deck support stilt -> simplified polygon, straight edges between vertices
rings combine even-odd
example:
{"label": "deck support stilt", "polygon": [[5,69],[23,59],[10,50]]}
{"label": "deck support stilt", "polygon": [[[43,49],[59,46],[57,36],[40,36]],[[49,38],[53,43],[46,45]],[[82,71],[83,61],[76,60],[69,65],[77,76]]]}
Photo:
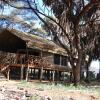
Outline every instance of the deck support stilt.
{"label": "deck support stilt", "polygon": [[40,81],[42,81],[43,73],[43,67],[41,68],[40,77]]}
{"label": "deck support stilt", "polygon": [[31,67],[31,75],[33,71]]}
{"label": "deck support stilt", "polygon": [[59,71],[55,70],[55,79],[57,82],[58,78],[58,72]]}
{"label": "deck support stilt", "polygon": [[55,71],[52,71],[52,80],[54,83],[55,77]]}
{"label": "deck support stilt", "polygon": [[26,72],[26,81],[28,81],[29,71],[29,65]]}
{"label": "deck support stilt", "polygon": [[62,73],[63,72],[59,71],[59,79],[61,82]]}
{"label": "deck support stilt", "polygon": [[35,67],[33,70],[33,78],[35,78]]}
{"label": "deck support stilt", "polygon": [[40,79],[40,75],[41,71],[42,70],[38,69],[38,81]]}
{"label": "deck support stilt", "polygon": [[59,72],[59,70],[57,70],[57,81],[59,82],[60,77]]}
{"label": "deck support stilt", "polygon": [[10,78],[10,67],[7,72],[7,79],[9,82]]}
{"label": "deck support stilt", "polygon": [[63,82],[65,81],[65,77],[64,79],[65,75],[63,71]]}
{"label": "deck support stilt", "polygon": [[46,81],[46,68],[44,71],[44,78]]}
{"label": "deck support stilt", "polygon": [[23,80],[24,68],[22,63],[21,70],[21,78],[20,76],[21,80]]}
{"label": "deck support stilt", "polygon": [[47,79],[50,80],[50,72],[51,71],[47,70]]}
{"label": "deck support stilt", "polygon": [[52,79],[52,71],[50,71],[50,82]]}

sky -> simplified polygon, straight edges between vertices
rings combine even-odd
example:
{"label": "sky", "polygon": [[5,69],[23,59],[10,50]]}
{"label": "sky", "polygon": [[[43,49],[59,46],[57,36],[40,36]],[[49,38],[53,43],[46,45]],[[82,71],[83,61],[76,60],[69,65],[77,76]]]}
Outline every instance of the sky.
{"label": "sky", "polygon": [[90,69],[88,70],[92,71],[95,71],[95,73],[99,73],[100,63],[97,59],[96,61],[92,61],[90,65]]}
{"label": "sky", "polygon": [[[43,4],[42,0],[36,0],[36,5],[37,3],[39,10],[40,8],[41,13],[42,11],[46,13],[44,14],[48,14],[48,11],[51,16],[51,12],[50,14],[49,8],[47,11],[46,7],[43,6]],[[12,12],[14,8],[6,6],[5,5],[4,10],[0,10],[0,14],[6,15],[10,15]],[[38,20],[35,21],[38,22]],[[42,17],[44,17],[43,15]],[[18,4],[17,5],[18,7]]]}
{"label": "sky", "polygon": [[12,12],[10,11],[13,11],[13,8],[11,7],[5,6],[3,10],[0,10],[0,14],[7,15],[8,15]]}

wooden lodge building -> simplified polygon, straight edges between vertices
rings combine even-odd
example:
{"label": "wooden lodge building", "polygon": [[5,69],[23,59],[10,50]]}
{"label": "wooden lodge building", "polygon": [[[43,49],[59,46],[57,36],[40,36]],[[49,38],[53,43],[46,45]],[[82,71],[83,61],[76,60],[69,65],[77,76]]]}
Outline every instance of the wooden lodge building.
{"label": "wooden lodge building", "polygon": [[27,79],[25,80],[34,79],[38,79],[42,80],[44,79],[53,81],[58,80],[62,80],[63,74],[65,72],[70,72],[71,70],[72,69],[68,66],[67,59],[67,54],[65,50],[53,42],[49,40],[42,38],[38,36],[34,35],[28,33],[20,32],[16,30],[10,29],[12,30],[7,29],[3,29],[1,30],[0,31],[0,51],[1,51],[7,54],[6,59],[6,61],[2,63],[0,63],[0,73],[4,74],[8,79],[22,79],[20,80]]}

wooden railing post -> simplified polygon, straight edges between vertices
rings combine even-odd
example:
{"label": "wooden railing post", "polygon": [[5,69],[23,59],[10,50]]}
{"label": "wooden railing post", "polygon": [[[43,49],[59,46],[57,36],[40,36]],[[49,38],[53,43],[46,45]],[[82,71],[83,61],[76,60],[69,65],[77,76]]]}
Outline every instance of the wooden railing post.
{"label": "wooden railing post", "polygon": [[28,81],[29,71],[29,67],[28,63],[29,63],[28,50],[28,41],[26,41],[26,50],[27,62],[27,66],[26,77],[26,81]]}

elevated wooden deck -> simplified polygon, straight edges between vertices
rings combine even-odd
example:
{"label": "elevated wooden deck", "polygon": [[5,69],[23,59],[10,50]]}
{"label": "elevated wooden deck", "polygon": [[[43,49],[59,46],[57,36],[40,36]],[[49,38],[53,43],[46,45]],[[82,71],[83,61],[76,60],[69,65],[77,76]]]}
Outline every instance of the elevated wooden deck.
{"label": "elevated wooden deck", "polygon": [[[41,57],[31,56],[25,57],[25,55],[22,55],[18,56],[18,54],[16,58],[16,56],[11,58],[9,61],[5,62],[5,64],[0,64],[0,72],[5,74],[5,75],[8,79],[10,78],[10,74],[12,74],[12,71],[14,75],[17,70],[19,71],[17,72],[20,72],[19,76],[21,80],[22,80],[25,75],[26,79],[27,80],[28,80],[30,72],[29,71],[29,70],[33,70],[37,69],[38,70],[39,78],[41,81],[42,79],[42,78],[44,71],[48,71],[46,72],[48,77],[49,76],[51,75],[52,76],[52,80],[54,80],[55,75],[53,75],[61,72],[70,72],[70,69],[66,66],[64,66],[52,64],[47,60],[47,57]],[[36,72],[30,74],[32,74],[32,75]]]}
{"label": "elevated wooden deck", "polygon": [[[47,76],[45,77],[50,76],[52,76],[52,81],[56,80],[54,79],[55,75],[56,74],[57,74],[56,77],[59,77],[57,76],[58,74],[56,73],[63,72],[68,72],[68,69],[66,67],[55,65],[53,65],[45,67],[46,66],[42,67],[43,66],[39,67],[41,66],[37,66],[33,64],[8,64],[2,65],[1,63],[0,68],[1,68],[0,71],[2,73],[6,76],[8,80],[12,78],[10,78],[11,74],[10,76],[11,72],[11,71],[15,71],[13,70],[17,71],[16,68],[19,69],[20,74],[16,77],[20,77],[21,81],[23,78],[24,77],[26,77],[27,82],[29,77],[30,77],[29,73],[30,73],[29,70],[36,70],[37,68],[39,76],[39,80],[42,80],[44,70],[45,71],[47,71]],[[13,76],[16,76],[14,72],[13,72]],[[33,74],[32,77],[34,74],[36,72],[34,72],[30,74]],[[27,69],[26,72],[25,71],[24,73],[25,69]],[[49,71],[49,75],[48,73]]]}
{"label": "elevated wooden deck", "polygon": [[[25,64],[10,64],[9,66],[10,68],[15,67],[22,67],[22,66],[26,68],[30,67],[28,68],[33,69],[35,68],[36,69],[41,69],[42,67],[43,66],[39,67],[41,66],[37,66],[33,64],[27,64],[29,65]],[[52,66],[43,67],[44,70],[53,70],[66,71],[67,72],[71,70],[69,70],[64,66],[54,65],[50,65]]]}

